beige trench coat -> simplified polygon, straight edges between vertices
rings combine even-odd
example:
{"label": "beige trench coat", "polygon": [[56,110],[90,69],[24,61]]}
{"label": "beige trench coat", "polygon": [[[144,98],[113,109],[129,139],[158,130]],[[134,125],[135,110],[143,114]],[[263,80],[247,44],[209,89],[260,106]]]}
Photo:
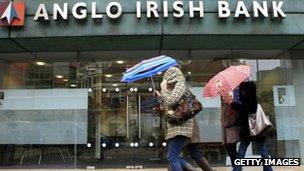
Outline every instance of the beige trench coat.
{"label": "beige trench coat", "polygon": [[[185,79],[180,69],[176,67],[171,67],[165,72],[164,77],[163,79],[167,81],[169,83],[175,83],[173,90],[165,89],[161,91],[161,98],[163,102],[163,106],[165,107],[165,114],[169,114],[168,113],[167,111],[171,109],[171,107],[177,103],[185,93],[187,91],[187,87]],[[165,139],[167,140],[175,137],[180,135],[183,136],[190,138],[188,143],[195,143],[199,142],[199,131],[198,126],[194,118],[192,118],[179,125],[175,125],[168,123],[166,123],[166,135]]]}

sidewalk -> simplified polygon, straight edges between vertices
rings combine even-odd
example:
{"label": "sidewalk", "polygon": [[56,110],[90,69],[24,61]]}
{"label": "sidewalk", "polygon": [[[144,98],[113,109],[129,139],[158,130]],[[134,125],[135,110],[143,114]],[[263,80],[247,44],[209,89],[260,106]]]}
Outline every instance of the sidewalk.
{"label": "sidewalk", "polygon": [[[158,168],[156,169],[96,169],[96,171],[133,171],[131,170],[138,171],[167,171],[167,169],[165,168]],[[87,171],[87,169],[15,169],[13,170],[22,171],[76,171],[74,170],[81,171]],[[304,171],[304,166],[299,166],[301,167],[273,167],[273,170],[276,171]],[[262,167],[244,167],[243,171],[262,171]],[[229,167],[215,167],[214,169],[217,171],[231,171],[231,168]],[[0,171],[12,171],[12,169],[0,169]],[[88,169],[89,171],[93,171],[93,169]]]}

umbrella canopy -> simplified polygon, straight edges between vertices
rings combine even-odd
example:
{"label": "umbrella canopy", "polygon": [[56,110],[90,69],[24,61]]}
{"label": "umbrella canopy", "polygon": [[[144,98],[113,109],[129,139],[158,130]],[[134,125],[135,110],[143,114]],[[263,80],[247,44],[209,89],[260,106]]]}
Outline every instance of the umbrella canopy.
{"label": "umbrella canopy", "polygon": [[168,56],[163,55],[161,56],[155,57],[150,59],[144,60],[143,61],[128,69],[127,70],[124,74],[121,81],[124,82],[130,83],[141,79],[151,77],[157,74],[158,73],[168,69],[169,68],[175,66],[179,65],[178,64],[176,60]]}
{"label": "umbrella canopy", "polygon": [[221,92],[226,92],[233,91],[239,84],[245,80],[250,77],[251,66],[247,65],[239,65],[237,66],[231,66],[228,68],[222,71],[212,78],[207,84],[204,89],[203,96],[206,97],[214,97],[220,95]]}

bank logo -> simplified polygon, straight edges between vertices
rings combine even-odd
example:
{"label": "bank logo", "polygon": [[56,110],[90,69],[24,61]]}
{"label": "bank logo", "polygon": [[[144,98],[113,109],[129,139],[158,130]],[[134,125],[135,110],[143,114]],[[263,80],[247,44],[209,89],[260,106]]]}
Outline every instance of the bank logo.
{"label": "bank logo", "polygon": [[24,25],[25,9],[25,2],[21,1],[14,2],[10,1],[6,1],[8,2],[0,2],[0,26],[22,26]]}

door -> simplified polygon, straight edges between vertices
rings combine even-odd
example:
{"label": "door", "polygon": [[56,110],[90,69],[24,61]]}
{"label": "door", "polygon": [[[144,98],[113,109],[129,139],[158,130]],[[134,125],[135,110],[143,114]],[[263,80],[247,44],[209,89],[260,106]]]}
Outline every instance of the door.
{"label": "door", "polygon": [[100,135],[101,157],[100,155],[101,163],[100,167],[107,167],[114,168],[112,167],[125,168],[131,168],[135,166],[135,150],[138,146],[139,140],[139,124],[138,119],[139,115],[137,102],[138,98],[134,95],[130,95],[128,91],[119,89],[117,86],[114,90],[115,91],[107,90],[104,92],[103,101],[103,109],[101,113],[100,112],[101,117],[99,121],[100,125],[100,129],[98,130]]}
{"label": "door", "polygon": [[139,165],[145,167],[153,167],[161,165],[166,164],[166,144],[164,141],[164,125],[162,116],[155,112],[155,107],[159,104],[158,100],[154,97],[151,92],[147,92],[141,91],[143,92],[138,93],[139,115],[138,119],[138,123],[139,127],[138,126],[139,134],[138,133],[139,141],[139,145],[136,149],[136,155],[135,162]]}
{"label": "door", "polygon": [[145,90],[144,88],[136,87],[130,87],[124,88],[118,87],[114,87],[113,90],[109,89],[103,90],[102,103],[102,109],[99,116],[99,126],[97,123],[97,129],[100,140],[99,144],[95,144],[100,147],[100,161],[97,165],[102,168],[111,168],[115,167],[120,168],[138,169],[148,167],[158,166],[162,163],[166,163],[164,152],[166,144],[163,141],[163,128],[162,119],[160,115],[155,114],[155,110],[153,108],[158,105],[158,101],[152,94],[150,89]]}
{"label": "door", "polygon": [[[163,163],[167,165],[165,152],[166,146],[163,140],[163,135],[164,129],[161,115],[157,115],[153,109],[159,103],[153,96],[151,82],[143,79],[131,84],[120,83],[121,75],[125,70],[124,66],[110,67],[115,64],[106,62],[104,63],[92,63],[85,65],[79,69],[78,74],[82,76],[78,79],[82,88],[90,88],[88,126],[88,145],[81,148],[78,146],[79,155],[77,156],[79,160],[78,165],[85,167],[91,166],[97,168],[135,168],[158,167]],[[160,76],[155,76],[155,84],[159,84]],[[136,61],[130,65],[135,65]]]}

